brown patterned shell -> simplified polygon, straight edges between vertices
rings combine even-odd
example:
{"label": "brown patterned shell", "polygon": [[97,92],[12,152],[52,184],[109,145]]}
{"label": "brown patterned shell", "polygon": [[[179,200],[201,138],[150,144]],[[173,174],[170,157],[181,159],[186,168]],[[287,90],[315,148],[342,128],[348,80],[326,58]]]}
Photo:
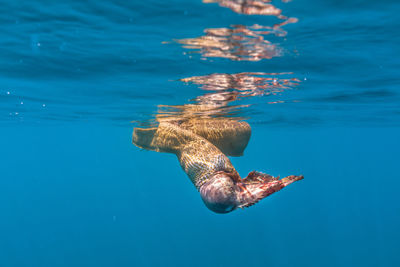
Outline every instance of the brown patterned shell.
{"label": "brown patterned shell", "polygon": [[183,169],[198,189],[213,174],[219,171],[230,173],[235,176],[239,176],[230,161],[225,154],[229,155],[238,156],[242,154],[250,138],[251,130],[250,126],[245,122],[239,122],[234,120],[217,118],[215,119],[194,119],[181,122],[172,122],[162,121],[157,128],[144,129],[138,128],[134,128],[133,139],[133,143],[139,147],[150,150],[161,152],[173,153],[177,155]]}

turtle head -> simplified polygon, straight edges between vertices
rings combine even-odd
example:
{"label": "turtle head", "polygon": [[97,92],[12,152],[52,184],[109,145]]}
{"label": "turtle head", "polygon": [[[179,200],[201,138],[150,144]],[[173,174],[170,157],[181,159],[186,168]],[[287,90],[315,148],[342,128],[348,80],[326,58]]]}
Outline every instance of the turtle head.
{"label": "turtle head", "polygon": [[203,201],[208,208],[213,211],[217,213],[229,213],[237,208],[236,185],[231,176],[224,172],[218,172],[209,178],[210,179],[200,187],[199,191],[201,195]]}

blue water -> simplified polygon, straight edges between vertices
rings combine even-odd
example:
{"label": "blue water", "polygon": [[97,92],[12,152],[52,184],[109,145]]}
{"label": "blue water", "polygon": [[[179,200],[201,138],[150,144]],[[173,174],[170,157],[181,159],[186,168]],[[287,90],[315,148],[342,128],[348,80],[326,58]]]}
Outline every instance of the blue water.
{"label": "blue water", "polygon": [[[0,6],[0,217],[0,266],[400,266],[399,246],[400,234],[400,175],[398,171],[400,143],[399,20],[400,5],[399,1],[336,1],[294,0],[287,3],[273,0],[272,5],[282,10],[282,15],[247,15],[217,3],[204,3],[200,0],[148,1],[3,1]],[[247,209],[221,215],[209,211],[173,155],[140,150],[131,143],[132,130],[135,126],[154,124],[156,116],[175,116],[185,104],[201,105],[206,102],[214,104],[215,116],[235,117],[246,120],[252,126],[252,136],[244,155],[230,160],[243,177],[252,169],[278,175],[303,174],[305,178]],[[291,18],[298,18],[285,25],[272,27]],[[208,38],[218,41],[211,44],[203,41]],[[226,79],[234,81],[225,86]]]}

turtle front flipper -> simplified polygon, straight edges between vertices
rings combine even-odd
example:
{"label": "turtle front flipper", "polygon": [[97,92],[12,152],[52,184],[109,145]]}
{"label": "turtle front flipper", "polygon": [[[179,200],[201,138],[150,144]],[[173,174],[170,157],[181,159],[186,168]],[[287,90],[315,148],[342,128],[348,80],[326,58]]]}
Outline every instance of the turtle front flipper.
{"label": "turtle front flipper", "polygon": [[303,179],[302,175],[298,176],[292,175],[279,180],[279,177],[274,177],[270,175],[258,172],[254,171],[250,172],[248,176],[237,183],[238,193],[237,191],[237,196],[239,204],[238,207],[242,208],[251,206],[253,205],[262,199],[280,190],[290,184],[296,181]]}

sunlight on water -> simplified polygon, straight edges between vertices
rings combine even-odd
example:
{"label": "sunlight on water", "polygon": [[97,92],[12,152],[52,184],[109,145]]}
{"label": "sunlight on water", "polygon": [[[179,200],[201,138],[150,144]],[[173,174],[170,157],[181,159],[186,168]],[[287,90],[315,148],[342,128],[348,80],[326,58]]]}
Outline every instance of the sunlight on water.
{"label": "sunlight on water", "polygon": [[[180,84],[178,80],[187,77],[225,74],[235,76],[239,73],[280,73],[291,72],[293,77],[304,82],[296,86],[297,90],[273,99],[255,98],[241,101],[241,105],[253,105],[240,116],[250,116],[255,122],[265,121],[261,114],[268,113],[292,122],[304,121],[308,118],[315,122],[326,124],[346,123],[350,124],[395,125],[399,123],[398,95],[396,79],[395,44],[397,35],[392,32],[398,23],[385,13],[393,11],[389,5],[373,12],[375,23],[367,19],[368,5],[358,11],[325,13],[334,6],[298,1],[202,1],[167,5],[153,3],[148,5],[139,2],[125,3],[53,3],[46,9],[41,10],[32,2],[25,7],[6,2],[4,8],[8,10],[1,16],[4,35],[0,42],[5,49],[1,52],[0,121],[7,123],[51,123],[59,121],[89,121],[96,120],[124,124],[151,116],[154,112],[154,98],[167,105],[175,105],[198,97],[196,81],[192,87]],[[268,103],[301,103],[301,105],[287,105],[286,110]],[[63,10],[59,16],[55,16],[53,10]],[[359,19],[350,24],[346,23],[355,16]],[[171,18],[163,20],[163,13],[168,13]],[[312,16],[308,14],[311,6],[314,11]]]}

